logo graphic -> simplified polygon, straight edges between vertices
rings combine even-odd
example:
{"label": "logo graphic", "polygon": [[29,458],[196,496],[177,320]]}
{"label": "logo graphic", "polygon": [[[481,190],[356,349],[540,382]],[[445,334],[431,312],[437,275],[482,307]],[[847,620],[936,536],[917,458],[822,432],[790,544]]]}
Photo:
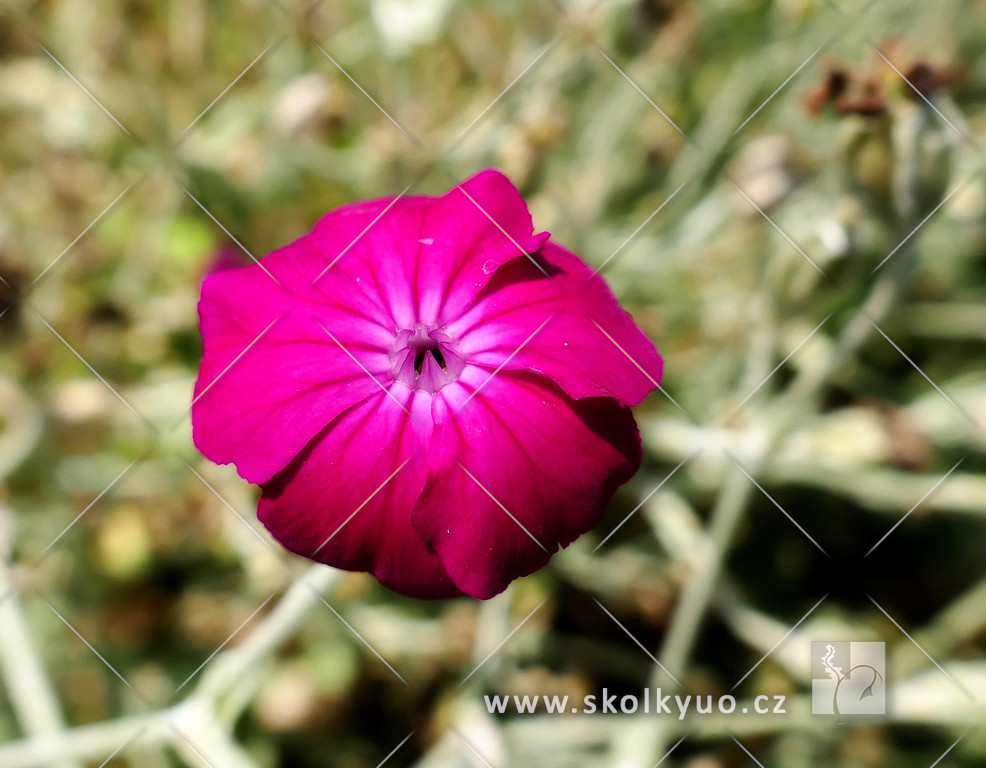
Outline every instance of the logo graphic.
{"label": "logo graphic", "polygon": [[885,660],[885,644],[881,642],[815,641],[811,642],[812,665],[812,714],[833,715],[841,719],[845,715],[880,715],[885,713],[886,695]]}

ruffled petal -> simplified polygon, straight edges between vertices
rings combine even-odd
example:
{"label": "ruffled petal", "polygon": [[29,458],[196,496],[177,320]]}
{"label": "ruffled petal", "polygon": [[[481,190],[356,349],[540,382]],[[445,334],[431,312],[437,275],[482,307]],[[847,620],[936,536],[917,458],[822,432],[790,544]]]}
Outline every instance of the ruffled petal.
{"label": "ruffled petal", "polygon": [[[332,242],[325,250],[332,253],[333,269],[370,288],[383,302],[396,327],[412,327],[415,323],[442,325],[463,312],[501,264],[537,250],[548,238],[547,234],[534,235],[529,210],[514,185],[499,171],[486,170],[463,182],[440,197],[404,197],[344,207],[325,216],[317,223],[313,236]],[[340,230],[351,233],[362,225],[366,234],[344,250],[334,243]]]}
{"label": "ruffled petal", "polygon": [[548,233],[535,234],[532,220],[526,204],[515,186],[498,170],[485,170],[464,181],[436,200],[422,228],[423,247],[421,251],[417,284],[422,322],[447,322],[461,315],[501,265],[516,258],[528,260],[526,254],[534,254],[548,239]]}
{"label": "ruffled petal", "polygon": [[205,278],[198,309],[204,350],[192,406],[193,439],[197,448],[216,463],[234,463],[242,477],[252,482],[264,482],[288,464],[315,434],[340,413],[392,381],[386,375],[390,365],[388,351],[394,333],[354,291],[337,282],[315,293],[307,289],[325,262],[307,237],[264,259],[261,264],[215,272]]}
{"label": "ruffled petal", "polygon": [[428,550],[410,524],[411,509],[424,484],[427,473],[427,437],[430,431],[429,398],[407,397],[408,414],[393,399],[381,392],[341,415],[299,455],[291,465],[264,486],[257,517],[286,548],[300,555],[341,569],[372,572],[386,587],[416,598],[444,598],[462,594],[449,577],[438,557]]}
{"label": "ruffled petal", "polygon": [[632,476],[641,461],[640,438],[630,411],[610,398],[571,399],[549,381],[537,376],[502,374],[493,378],[470,399],[468,386],[446,388],[434,400],[436,424],[431,453],[431,472],[411,516],[412,525],[430,550],[436,552],[455,584],[467,594],[484,600],[502,591],[510,581],[543,567],[553,553],[596,525],[617,487]]}
{"label": "ruffled petal", "polygon": [[552,242],[539,251],[539,259],[548,277],[527,259],[516,259],[501,267],[470,310],[448,328],[450,333],[459,338],[460,350],[470,362],[492,369],[525,370],[548,376],[574,398],[612,396],[625,405],[636,405],[658,386],[664,362],[654,346],[638,328],[629,314],[621,308],[603,278],[591,270],[581,259]]}

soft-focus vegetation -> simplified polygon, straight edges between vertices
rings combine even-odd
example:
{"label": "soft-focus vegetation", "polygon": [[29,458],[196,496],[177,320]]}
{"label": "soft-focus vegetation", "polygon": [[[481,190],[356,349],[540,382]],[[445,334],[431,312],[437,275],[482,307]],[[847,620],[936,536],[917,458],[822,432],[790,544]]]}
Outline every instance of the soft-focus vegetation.
{"label": "soft-focus vegetation", "polygon": [[[986,754],[986,612],[986,26],[986,4],[956,0],[641,0],[540,2],[186,0],[164,3],[11,0],[0,11],[0,746],[2,768],[211,765],[215,768],[361,766],[395,766],[652,766],[684,736],[662,765],[714,768],[750,764],[749,752],[767,768],[930,766],[959,739],[940,765],[982,766]],[[253,517],[254,489],[193,450],[187,412],[200,349],[195,308],[200,279],[220,250],[245,263],[301,235],[329,208],[369,196],[438,192],[487,165],[502,168],[528,197],[536,223],[598,267],[667,358],[663,388],[637,410],[646,452],[644,470],[620,493],[600,528],[486,605],[467,600],[422,604],[393,596],[364,575],[314,570],[273,543]],[[637,693],[646,685],[675,686],[647,656],[655,655],[692,694],[787,695],[788,715],[693,718],[486,715],[483,693]],[[810,640],[884,640],[888,644],[889,716],[845,723],[810,714]]]}

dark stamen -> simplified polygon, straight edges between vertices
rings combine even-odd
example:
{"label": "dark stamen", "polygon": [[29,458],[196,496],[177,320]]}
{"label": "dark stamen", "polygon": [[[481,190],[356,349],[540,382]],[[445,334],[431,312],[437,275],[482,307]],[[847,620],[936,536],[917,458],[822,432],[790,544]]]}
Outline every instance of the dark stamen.
{"label": "dark stamen", "polygon": [[429,352],[438,363],[440,367],[444,370],[446,369],[446,363],[443,355],[439,347],[431,348],[421,347],[416,350],[414,365],[415,370],[419,375],[422,371],[425,357]]}

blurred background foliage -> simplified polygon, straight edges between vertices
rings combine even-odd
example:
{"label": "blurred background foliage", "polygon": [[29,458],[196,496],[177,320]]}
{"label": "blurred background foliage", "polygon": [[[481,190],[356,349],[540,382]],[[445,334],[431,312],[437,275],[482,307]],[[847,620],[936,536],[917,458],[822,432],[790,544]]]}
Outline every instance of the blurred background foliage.
{"label": "blurred background foliage", "polygon": [[[0,523],[0,766],[360,766],[391,765],[651,765],[684,735],[665,764],[707,768],[748,764],[747,748],[766,766],[930,766],[960,737],[942,765],[980,766],[986,756],[986,621],[986,188],[982,173],[986,120],[986,4],[953,0],[623,0],[596,2],[177,0],[167,3],[12,0],[0,13]],[[493,602],[417,603],[391,595],[362,574],[319,576],[324,602],[301,581],[307,565],[283,553],[252,517],[255,494],[229,467],[211,466],[191,446],[188,407],[200,350],[195,308],[200,280],[218,254],[245,263],[306,233],[323,212],[346,202],[402,192],[435,194],[487,165],[504,169],[529,200],[536,224],[598,267],[667,359],[663,389],[637,410],[647,457],[598,529]],[[636,693],[658,670],[628,634],[671,666],[690,694],[724,694],[771,650],[733,694],[785,693],[793,703],[789,717],[658,723],[655,719],[486,716],[482,693]],[[886,640],[892,683],[890,717],[843,727],[807,713],[810,639]],[[269,643],[235,682],[212,673],[246,637]],[[288,594],[309,600],[295,616],[275,615]],[[459,682],[509,635],[509,639],[463,687]]]}

